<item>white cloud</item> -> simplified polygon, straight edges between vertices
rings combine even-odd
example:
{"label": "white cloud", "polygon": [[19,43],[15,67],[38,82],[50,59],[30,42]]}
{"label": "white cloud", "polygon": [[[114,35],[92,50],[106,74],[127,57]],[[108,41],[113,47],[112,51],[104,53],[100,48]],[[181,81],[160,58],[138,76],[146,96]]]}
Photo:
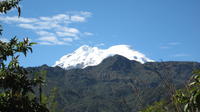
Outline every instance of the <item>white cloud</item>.
{"label": "white cloud", "polygon": [[168,49],[172,48],[181,44],[180,42],[170,42],[160,47],[162,49]]}
{"label": "white cloud", "polygon": [[43,42],[39,42],[40,45],[54,45],[52,43],[41,41]]}
{"label": "white cloud", "polygon": [[31,24],[19,24],[18,26],[22,28],[36,30],[34,29],[39,29]]}
{"label": "white cloud", "polygon": [[97,47],[104,46],[106,45],[103,43],[98,44],[96,45]]}
{"label": "white cloud", "polygon": [[4,22],[5,23],[10,23],[14,24],[18,27],[33,31],[40,37],[36,40],[39,40],[41,44],[46,45],[62,45],[66,43],[67,42],[72,42],[75,40],[81,39],[80,38],[80,36],[84,35],[89,36],[94,34],[87,32],[83,32],[83,33],[78,29],[74,27],[71,27],[73,26],[69,24],[85,22],[87,18],[91,16],[92,15],[90,12],[86,12],[80,11],[82,12],[69,12],[65,14],[58,14],[53,16],[47,17],[29,18],[22,17],[18,18],[17,16],[9,17],[11,16],[1,16],[0,14],[0,21]]}
{"label": "white cloud", "polygon": [[3,17],[5,16],[0,16],[0,20],[8,23],[10,22],[14,22],[25,23],[31,23],[39,21],[38,20],[34,18],[27,18],[21,17],[19,18],[18,16],[8,17],[10,16]]}
{"label": "white cloud", "polygon": [[10,41],[6,38],[0,38],[0,41],[4,42],[8,42]]}
{"label": "white cloud", "polygon": [[189,55],[190,54],[180,53],[179,54],[175,54],[171,56],[173,57],[188,57]]}
{"label": "white cloud", "polygon": [[89,17],[93,14],[91,12],[83,11],[82,11],[79,13],[85,17]]}
{"label": "white cloud", "polygon": [[93,33],[89,32],[84,32],[84,35],[89,36],[93,36]]}
{"label": "white cloud", "polygon": [[60,28],[61,26],[56,23],[50,22],[36,22],[33,24],[18,24],[18,26],[25,29],[38,30],[54,30],[56,28]]}
{"label": "white cloud", "polygon": [[65,20],[69,20],[69,15],[63,14],[59,14],[54,16],[53,15],[52,20],[56,21]]}
{"label": "white cloud", "polygon": [[71,36],[72,37],[76,37],[77,35],[73,33],[67,32],[56,32],[57,35],[61,37]]}
{"label": "white cloud", "polygon": [[62,29],[63,31],[73,33],[79,33],[79,30],[75,28],[68,28],[66,27]]}
{"label": "white cloud", "polygon": [[54,33],[49,32],[45,31],[38,31],[35,33],[41,36],[54,36]]}
{"label": "white cloud", "polygon": [[80,34],[80,31],[78,29],[74,28],[60,27],[58,31],[55,32],[57,36],[62,37],[74,37],[74,39],[78,39]]}
{"label": "white cloud", "polygon": [[44,21],[46,22],[42,21],[38,21],[40,22],[36,22],[34,25],[36,29],[47,30],[53,29],[57,27],[59,27],[59,26],[56,22],[52,22]]}
{"label": "white cloud", "polygon": [[62,38],[63,40],[68,42],[72,42],[74,40],[71,38]]}
{"label": "white cloud", "polygon": [[64,45],[65,43],[64,42],[57,39],[57,38],[53,36],[50,36],[46,37],[40,37],[38,40],[42,41],[39,43],[44,43],[42,44],[46,43],[44,44],[49,45],[47,43],[51,44],[52,45]]}
{"label": "white cloud", "polygon": [[84,22],[85,21],[85,17],[83,17],[75,15],[76,16],[71,16],[71,21],[78,22]]}
{"label": "white cloud", "polygon": [[164,49],[169,49],[171,47],[167,46],[162,46],[159,48]]}
{"label": "white cloud", "polygon": [[167,44],[173,46],[174,46],[182,44],[179,42],[171,42]]}
{"label": "white cloud", "polygon": [[56,37],[52,36],[47,36],[49,37],[41,37],[37,40],[46,41],[52,42],[57,41]]}

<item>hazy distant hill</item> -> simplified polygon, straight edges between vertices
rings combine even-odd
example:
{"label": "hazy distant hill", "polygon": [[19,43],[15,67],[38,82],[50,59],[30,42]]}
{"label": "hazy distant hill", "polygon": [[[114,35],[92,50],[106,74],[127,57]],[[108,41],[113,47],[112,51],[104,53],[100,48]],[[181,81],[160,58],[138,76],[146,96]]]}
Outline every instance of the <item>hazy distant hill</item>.
{"label": "hazy distant hill", "polygon": [[59,109],[64,110],[64,112],[134,112],[143,108],[147,105],[160,100],[168,97],[168,89],[164,85],[164,80],[171,83],[175,84],[177,88],[181,88],[185,82],[191,76],[191,72],[196,69],[200,69],[200,63],[194,62],[150,62],[143,64],[135,61],[131,61],[128,59],[119,55],[115,55],[115,56],[104,59],[99,65],[85,68],[86,69],[79,69],[65,70],[61,68],[57,67],[49,67],[45,65],[38,67],[27,68],[33,72],[41,70],[47,70],[47,76],[48,88],[46,88],[47,92],[51,87],[58,87],[59,91],[57,98],[59,105]]}

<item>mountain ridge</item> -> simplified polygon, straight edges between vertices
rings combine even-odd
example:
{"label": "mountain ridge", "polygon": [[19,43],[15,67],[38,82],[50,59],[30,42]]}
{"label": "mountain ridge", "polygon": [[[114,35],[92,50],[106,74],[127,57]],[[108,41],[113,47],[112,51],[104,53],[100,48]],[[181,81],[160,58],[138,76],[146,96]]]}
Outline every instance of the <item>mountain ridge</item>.
{"label": "mountain ridge", "polygon": [[[169,99],[168,89],[165,86],[163,82],[163,77],[168,77],[167,81],[170,81],[170,84],[174,84],[174,86],[178,89],[184,86],[185,82],[191,77],[193,70],[200,69],[200,63],[196,62],[149,62],[144,64],[138,63],[140,62],[130,60],[125,57],[119,55],[115,55],[107,58],[102,61],[99,65],[94,66],[90,66],[83,69],[73,69],[67,70],[60,67],[49,67],[45,65],[38,67],[34,67],[26,68],[33,72],[43,70],[47,71],[47,82],[48,88],[43,88],[49,93],[51,87],[57,87],[59,91],[58,92],[56,100],[59,103],[58,108],[63,110],[65,112],[82,112],[86,111],[91,112],[100,112],[104,111],[113,112],[136,112],[141,109],[140,105],[145,107],[151,104],[156,101],[159,101],[163,99]],[[141,97],[141,104],[138,104],[138,93]],[[135,87],[138,91],[132,88]],[[122,103],[126,101],[126,104]]]}

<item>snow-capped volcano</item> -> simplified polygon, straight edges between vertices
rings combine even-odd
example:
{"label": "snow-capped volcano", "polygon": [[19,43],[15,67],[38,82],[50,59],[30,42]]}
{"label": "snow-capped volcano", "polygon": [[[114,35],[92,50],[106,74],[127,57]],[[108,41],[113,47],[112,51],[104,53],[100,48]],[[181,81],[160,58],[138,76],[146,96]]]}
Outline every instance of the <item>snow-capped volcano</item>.
{"label": "snow-capped volcano", "polygon": [[126,45],[119,45],[113,46],[107,49],[101,49],[97,47],[92,47],[85,45],[83,45],[72,53],[70,53],[60,58],[60,60],[56,61],[54,65],[52,66],[58,66],[65,69],[80,68],[84,68],[88,66],[94,66],[99,64],[106,58],[110,56],[119,55],[123,56],[131,60],[134,60],[139,62],[143,64],[143,63],[147,62],[151,62],[154,61],[148,58],[143,54],[137,51],[133,50],[130,46]]}

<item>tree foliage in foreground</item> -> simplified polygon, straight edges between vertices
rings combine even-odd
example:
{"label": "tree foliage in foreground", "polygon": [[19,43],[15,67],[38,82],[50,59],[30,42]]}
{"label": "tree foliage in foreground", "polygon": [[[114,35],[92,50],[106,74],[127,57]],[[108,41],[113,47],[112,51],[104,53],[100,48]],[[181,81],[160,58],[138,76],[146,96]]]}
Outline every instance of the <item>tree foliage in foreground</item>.
{"label": "tree foliage in foreground", "polygon": [[155,103],[149,106],[143,110],[139,112],[167,112],[166,102],[164,101],[158,101],[160,102],[155,102]]}
{"label": "tree foliage in foreground", "polygon": [[[176,102],[175,103],[179,105],[180,110],[176,110],[174,103],[164,103],[163,101],[155,102],[154,104],[147,107],[140,112],[170,112],[175,110],[177,111],[175,112],[199,112],[200,110],[200,70],[198,70],[192,73],[194,74],[191,78],[189,82],[186,86],[187,87],[179,90],[176,90],[176,92],[173,96],[173,100],[174,98]],[[170,107],[172,108],[169,108]]]}
{"label": "tree foliage in foreground", "polygon": [[[19,6],[19,2],[22,0],[1,0],[0,3],[0,13],[4,13],[5,14],[10,10],[13,8],[17,8],[18,10],[18,17],[20,17],[21,13],[21,8]],[[3,31],[1,24],[0,26],[0,35],[2,35],[2,31]]]}
{"label": "tree foliage in foreground", "polygon": [[191,79],[191,80],[185,89],[177,91],[176,96],[175,94],[175,98],[177,98],[177,103],[179,103],[183,105],[184,109],[183,108],[184,112],[199,112],[200,110],[200,70],[194,72],[194,75]]}
{"label": "tree foliage in foreground", "polygon": [[[42,83],[41,79],[35,78],[30,78],[30,77],[28,73],[24,68],[20,66],[18,59],[22,54],[26,56],[29,51],[33,52],[31,46],[35,44],[36,43],[32,43],[26,38],[22,41],[20,41],[15,37],[8,42],[6,42],[0,41],[0,112],[49,112],[49,111],[44,104],[42,104],[36,96],[33,88]],[[5,0],[0,2],[0,13],[5,13],[13,8],[17,8],[19,16],[20,16],[21,11],[18,4],[19,4],[20,0]],[[1,27],[0,32],[2,35],[2,29]]]}
{"label": "tree foliage in foreground", "polygon": [[[29,43],[29,39],[23,39],[25,40],[21,42],[16,39],[18,38],[13,38],[8,43],[0,41],[0,52],[1,50],[0,58],[1,62],[0,71],[0,112],[14,112],[12,111],[19,112],[48,112],[48,110],[45,106],[45,105],[40,104],[37,97],[30,97],[31,92],[32,93],[34,94],[34,92],[33,88],[39,84],[40,84],[41,80],[36,78],[32,79],[28,78],[28,73],[24,68],[19,65],[18,59],[21,53],[25,55],[26,56],[28,51],[32,51],[31,46],[35,43]],[[9,62],[6,65],[5,62]]]}

